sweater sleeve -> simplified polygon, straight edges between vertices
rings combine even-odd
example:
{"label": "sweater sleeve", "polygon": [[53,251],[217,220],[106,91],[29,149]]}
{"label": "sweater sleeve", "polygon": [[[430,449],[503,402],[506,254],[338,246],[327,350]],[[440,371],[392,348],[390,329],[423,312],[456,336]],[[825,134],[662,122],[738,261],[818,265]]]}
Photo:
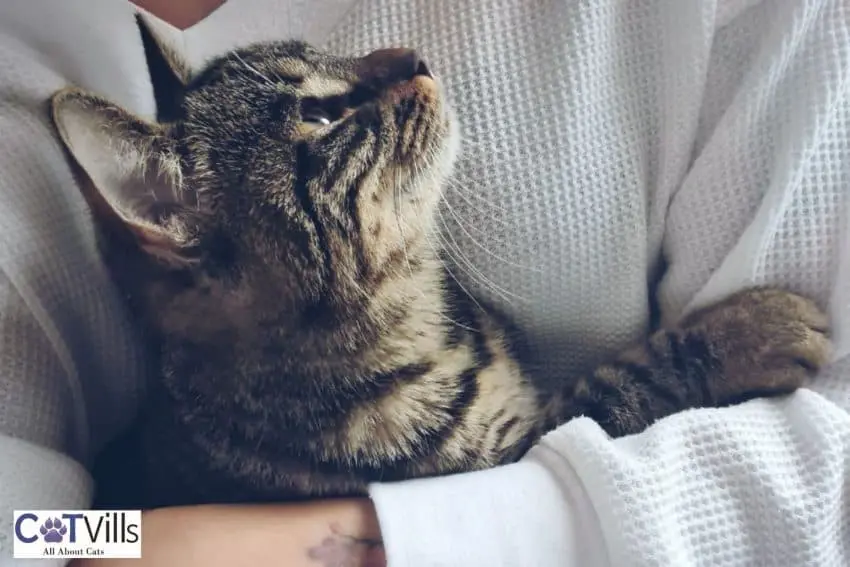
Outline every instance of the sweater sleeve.
{"label": "sweater sleeve", "polygon": [[91,484],[85,468],[68,454],[80,455],[81,446],[76,438],[82,433],[75,422],[84,417],[74,403],[75,394],[67,374],[75,368],[63,364],[62,347],[48,339],[53,330],[48,320],[39,321],[37,306],[30,307],[8,277],[0,272],[0,398],[0,566],[12,565],[12,512],[17,509],[62,509],[85,508],[90,504]]}
{"label": "sweater sleeve", "polygon": [[372,494],[384,535],[389,567],[498,566],[532,565],[546,567],[644,565],[797,566],[846,565],[850,560],[850,503],[841,495],[850,478],[850,416],[817,394],[806,390],[782,400],[756,400],[731,410],[693,410],[662,420],[640,435],[612,441],[593,421],[580,417],[548,435],[520,463],[485,472],[405,483],[372,486]]}
{"label": "sweater sleeve", "polygon": [[[23,560],[16,562],[13,558],[12,510],[33,509],[85,509],[89,507],[92,493],[92,484],[89,474],[81,464],[62,453],[15,437],[0,434],[0,455],[3,465],[0,469],[0,523],[0,567],[9,567],[21,563],[25,565],[32,562]],[[67,560],[57,559],[37,561],[40,566],[51,567],[61,567]]]}
{"label": "sweater sleeve", "polygon": [[137,43],[130,4],[96,0],[86,12],[61,3],[50,7],[49,16],[40,2],[0,2],[0,246],[0,566],[19,564],[13,560],[12,515],[15,509],[61,509],[90,507],[93,485],[87,470],[94,454],[131,420],[143,390],[144,360],[120,298],[98,256],[90,215],[50,123],[47,101],[52,93],[72,82],[96,89],[117,100],[133,102],[133,92],[147,92],[137,85],[147,79],[142,48]]}
{"label": "sweater sleeve", "polygon": [[[612,440],[592,421],[580,417],[549,434],[520,463],[489,472],[370,488],[385,538],[389,567],[533,565],[537,566],[608,565],[822,566],[850,564],[850,502],[845,495],[850,482],[850,138],[850,13],[845,2],[835,0],[750,2],[736,11],[728,0],[723,21],[718,24],[705,74],[705,92],[696,104],[677,93],[689,62],[688,39],[670,30],[664,98],[671,125],[693,124],[690,165],[666,195],[646,190],[664,216],[661,240],[668,267],[658,291],[663,318],[670,322],[689,309],[751,284],[777,284],[811,296],[832,313],[837,360],[808,388],[784,398],[753,401],[730,408],[690,410],[661,420],[639,435]],[[662,153],[681,153],[682,129],[671,128],[676,145]],[[700,114],[681,121],[686,104]]]}

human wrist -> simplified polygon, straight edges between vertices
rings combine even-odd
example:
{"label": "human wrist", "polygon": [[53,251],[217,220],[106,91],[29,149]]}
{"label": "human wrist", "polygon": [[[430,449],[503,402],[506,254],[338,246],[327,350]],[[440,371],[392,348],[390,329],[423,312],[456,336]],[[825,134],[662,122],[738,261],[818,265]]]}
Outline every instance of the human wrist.
{"label": "human wrist", "polygon": [[68,567],[148,567],[191,567],[197,566],[212,567],[248,564],[258,567],[285,565],[289,567],[323,567],[342,563],[354,567],[385,567],[384,554],[374,508],[368,499],[348,499],[310,502],[302,504],[270,505],[204,506],[160,509],[143,513],[141,560],[114,560],[98,559],[96,563],[81,561],[73,563]]}

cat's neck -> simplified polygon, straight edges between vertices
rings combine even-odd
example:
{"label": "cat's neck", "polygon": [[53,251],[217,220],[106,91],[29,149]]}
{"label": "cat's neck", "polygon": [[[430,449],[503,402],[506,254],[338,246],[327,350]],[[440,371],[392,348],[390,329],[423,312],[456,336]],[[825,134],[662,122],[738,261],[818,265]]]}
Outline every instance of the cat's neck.
{"label": "cat's neck", "polygon": [[344,305],[322,304],[307,310],[297,328],[290,329],[284,342],[303,355],[291,360],[294,372],[298,370],[315,377],[313,369],[317,367],[325,369],[337,362],[337,373],[347,374],[356,369],[364,370],[392,365],[393,361],[409,359],[432,350],[431,345],[442,339],[448,319],[446,313],[446,273],[439,258],[431,249],[404,259],[396,269],[380,278],[374,286],[360,290],[360,296]]}

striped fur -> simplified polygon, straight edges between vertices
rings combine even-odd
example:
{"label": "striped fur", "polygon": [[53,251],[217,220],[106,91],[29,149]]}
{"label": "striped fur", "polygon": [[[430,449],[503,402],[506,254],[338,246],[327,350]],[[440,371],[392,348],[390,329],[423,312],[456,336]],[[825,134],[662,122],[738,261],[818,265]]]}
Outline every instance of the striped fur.
{"label": "striped fur", "polygon": [[101,229],[104,258],[140,325],[159,373],[135,435],[144,464],[143,494],[129,495],[131,470],[122,471],[123,495],[101,495],[103,504],[156,506],[205,502],[261,501],[364,493],[367,483],[487,468],[519,458],[546,430],[580,414],[592,416],[614,436],[636,432],[662,416],[690,407],[725,405],[757,395],[789,392],[824,363],[828,348],[825,317],[809,301],[778,290],[748,290],[657,334],[583,380],[565,380],[564,391],[540,391],[522,365],[512,333],[494,312],[484,312],[452,284],[432,243],[441,184],[451,169],[458,137],[439,85],[409,52],[381,51],[364,57],[338,58],[297,42],[258,44],[226,54],[193,76],[141,26],[160,110],[157,122],[148,122],[91,93],[69,87],[53,96],[53,117]]}

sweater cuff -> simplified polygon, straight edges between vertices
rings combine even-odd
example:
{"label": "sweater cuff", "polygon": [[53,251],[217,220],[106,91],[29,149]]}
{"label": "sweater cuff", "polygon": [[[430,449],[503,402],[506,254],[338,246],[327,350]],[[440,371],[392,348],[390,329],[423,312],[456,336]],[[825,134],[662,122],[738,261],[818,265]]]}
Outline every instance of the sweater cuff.
{"label": "sweater cuff", "polygon": [[0,567],[10,567],[18,565],[57,567],[65,564],[68,560],[14,560],[12,534],[13,510],[40,509],[62,510],[67,509],[86,509],[90,506],[93,487],[92,480],[84,467],[76,461],[62,454],[16,438],[0,435]]}
{"label": "sweater cuff", "polygon": [[581,483],[569,463],[543,444],[532,449],[522,461],[493,469],[450,476],[374,485],[370,486],[370,495],[375,505],[385,546],[388,567],[434,567],[441,566],[489,567],[527,565],[538,567],[592,567],[608,565],[605,547],[597,517]]}

